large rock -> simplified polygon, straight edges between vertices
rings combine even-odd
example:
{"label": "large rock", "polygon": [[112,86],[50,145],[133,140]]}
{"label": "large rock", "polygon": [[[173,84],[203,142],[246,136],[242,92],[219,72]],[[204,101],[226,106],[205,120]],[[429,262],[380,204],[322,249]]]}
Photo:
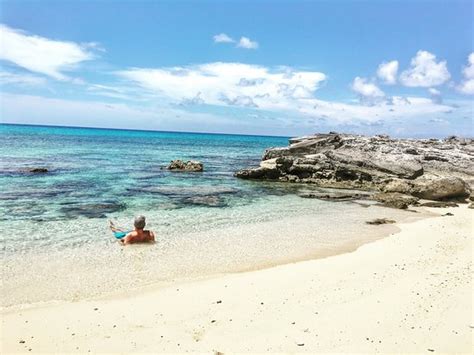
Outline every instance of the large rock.
{"label": "large rock", "polygon": [[235,176],[242,179],[254,179],[273,180],[278,179],[280,176],[280,172],[275,168],[257,167],[259,168],[249,169],[244,169],[236,172],[234,175]]}
{"label": "large rock", "polygon": [[[366,190],[377,190],[389,193],[410,194],[421,198],[438,199],[465,197],[471,183],[474,187],[474,140],[449,137],[445,140],[433,139],[414,140],[410,139],[395,139],[382,135],[371,137],[330,132],[329,134],[318,134],[290,139],[289,147],[271,148],[266,150],[259,168],[243,169],[234,175],[240,178],[262,180],[275,180],[287,182],[310,183],[323,187],[330,187]],[[432,178],[425,179],[425,176],[435,176],[450,179],[451,183],[441,182],[433,184]]]}
{"label": "large rock", "polygon": [[32,168],[28,168],[21,170],[23,172],[35,174],[42,174],[47,173],[50,171],[46,168],[42,167],[34,167]]}
{"label": "large rock", "polygon": [[392,192],[396,192],[404,194],[410,194],[413,188],[413,183],[410,181],[405,180],[401,179],[394,179],[390,181],[384,186],[382,188],[383,191],[388,193]]}
{"label": "large rock", "polygon": [[440,178],[434,178],[418,179],[414,181],[414,185],[411,193],[415,196],[425,199],[433,200],[462,199],[469,197],[471,190],[467,183],[463,180],[457,177],[442,177]]}
{"label": "large rock", "polygon": [[383,204],[384,206],[394,208],[403,209],[407,209],[411,205],[416,204],[418,200],[416,197],[394,192],[396,193],[378,193],[372,196],[375,200]]}
{"label": "large rock", "polygon": [[170,163],[167,167],[168,170],[179,171],[199,172],[203,171],[203,165],[201,162],[192,160],[190,161],[174,160],[170,162]]}

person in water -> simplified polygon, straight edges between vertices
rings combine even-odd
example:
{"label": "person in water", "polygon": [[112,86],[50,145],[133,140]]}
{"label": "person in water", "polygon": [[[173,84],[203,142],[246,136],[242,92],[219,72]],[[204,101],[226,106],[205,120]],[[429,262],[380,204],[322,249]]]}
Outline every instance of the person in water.
{"label": "person in water", "polygon": [[155,242],[155,236],[153,231],[148,230],[144,230],[146,224],[145,217],[140,215],[134,218],[134,231],[124,231],[123,229],[116,227],[112,221],[110,221],[110,228],[114,234],[120,241],[123,245],[137,243],[144,243]]}

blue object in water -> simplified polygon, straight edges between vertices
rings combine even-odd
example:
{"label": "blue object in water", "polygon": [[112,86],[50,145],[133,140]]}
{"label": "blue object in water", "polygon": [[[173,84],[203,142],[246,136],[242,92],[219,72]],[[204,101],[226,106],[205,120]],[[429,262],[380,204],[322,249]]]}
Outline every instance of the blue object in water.
{"label": "blue object in water", "polygon": [[127,234],[131,232],[132,231],[127,231],[129,232],[113,232],[114,236],[118,239],[120,239],[124,238]]}

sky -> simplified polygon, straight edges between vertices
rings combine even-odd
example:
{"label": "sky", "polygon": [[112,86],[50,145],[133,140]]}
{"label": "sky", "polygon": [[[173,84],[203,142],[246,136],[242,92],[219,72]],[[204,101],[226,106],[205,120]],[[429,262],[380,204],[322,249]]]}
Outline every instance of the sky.
{"label": "sky", "polygon": [[474,10],[472,0],[324,1],[107,1],[0,1],[0,111],[2,123],[13,123],[177,131],[294,136],[329,131],[381,134],[404,137],[444,137],[450,135],[473,136],[474,61],[473,36]]}

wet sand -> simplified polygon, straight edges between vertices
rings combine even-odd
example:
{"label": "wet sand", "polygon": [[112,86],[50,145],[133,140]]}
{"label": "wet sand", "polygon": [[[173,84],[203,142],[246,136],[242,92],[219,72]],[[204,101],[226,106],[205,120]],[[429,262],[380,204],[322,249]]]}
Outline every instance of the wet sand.
{"label": "wet sand", "polygon": [[[473,211],[462,205],[457,208],[428,210],[440,216],[397,225],[401,231],[383,239],[362,246],[353,252],[316,260],[304,261],[261,270],[225,275],[209,279],[178,284],[118,296],[52,304],[25,309],[6,309],[2,311],[1,352],[59,352],[208,352],[378,352],[391,353],[448,352],[469,353],[473,347],[472,265]],[[449,211],[453,216],[441,216]]]}

